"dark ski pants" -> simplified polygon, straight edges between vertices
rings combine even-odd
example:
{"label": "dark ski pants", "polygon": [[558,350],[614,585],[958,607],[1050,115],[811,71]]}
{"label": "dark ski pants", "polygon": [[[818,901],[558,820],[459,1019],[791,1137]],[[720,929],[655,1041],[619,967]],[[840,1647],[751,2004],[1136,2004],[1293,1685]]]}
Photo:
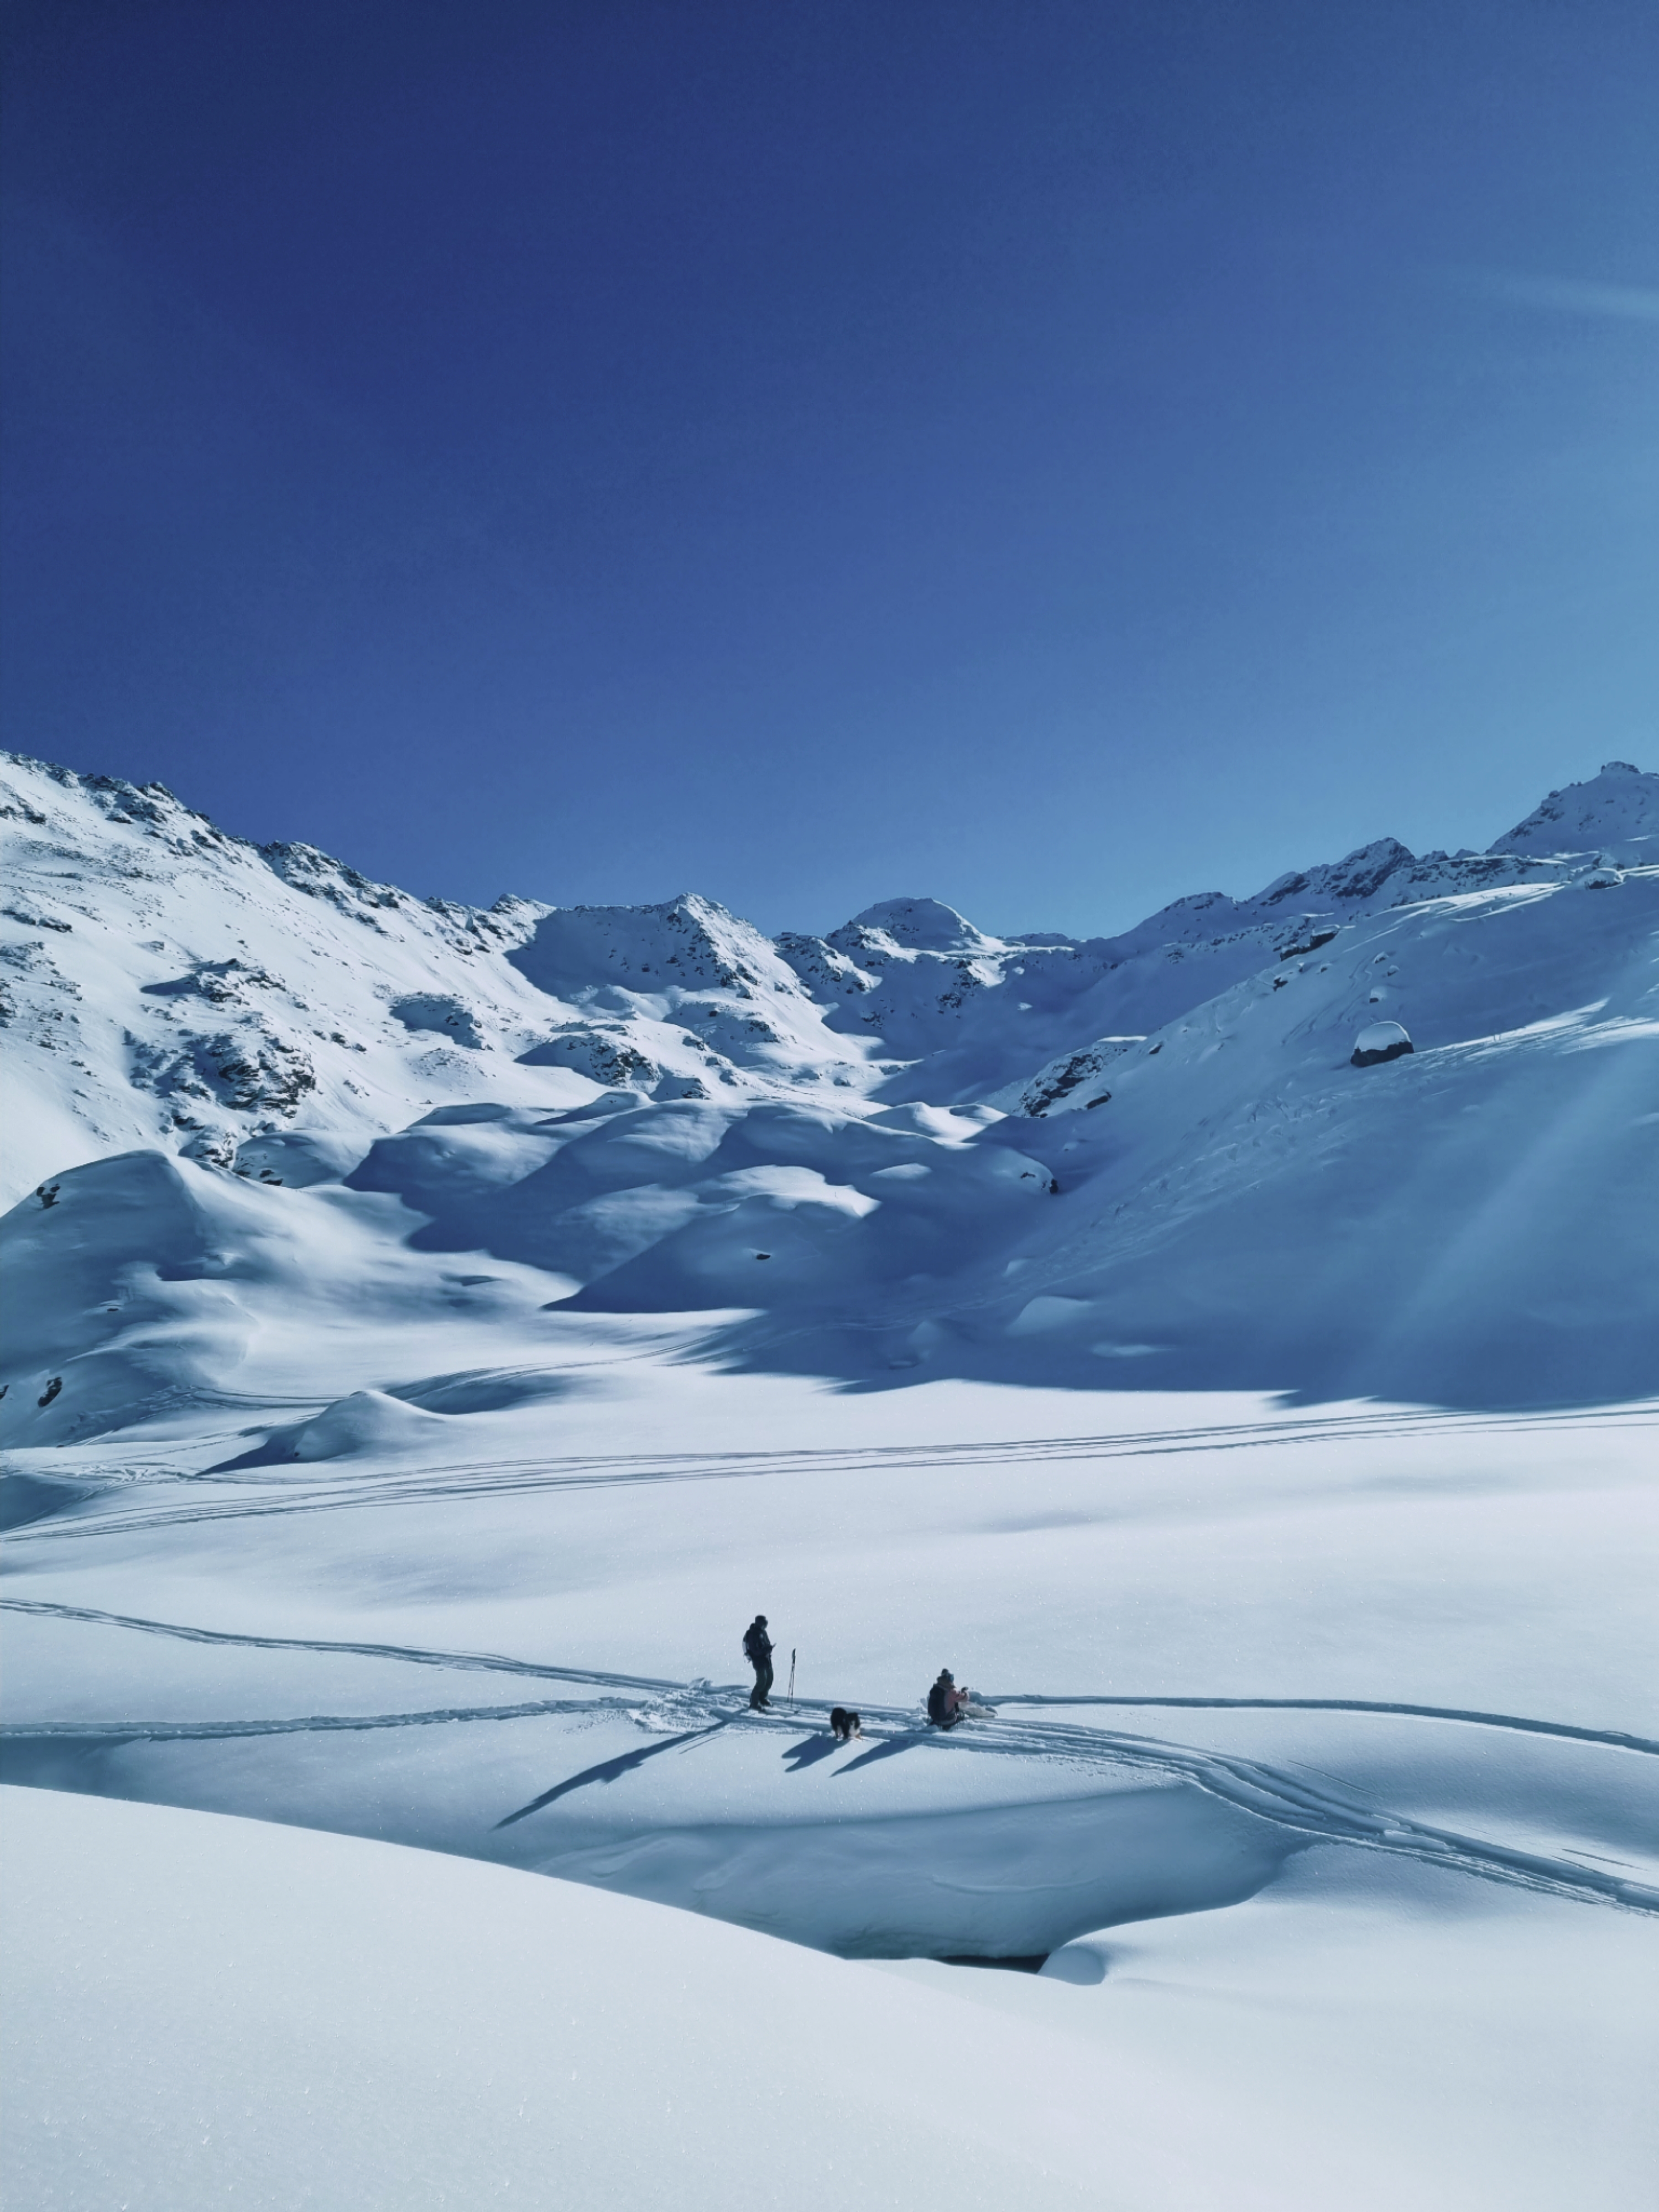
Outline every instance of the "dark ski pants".
{"label": "dark ski pants", "polygon": [[750,1707],[756,1710],[763,1706],[769,1702],[774,1678],[774,1670],[769,1658],[752,1663],[755,1668],[756,1680],[749,1702]]}

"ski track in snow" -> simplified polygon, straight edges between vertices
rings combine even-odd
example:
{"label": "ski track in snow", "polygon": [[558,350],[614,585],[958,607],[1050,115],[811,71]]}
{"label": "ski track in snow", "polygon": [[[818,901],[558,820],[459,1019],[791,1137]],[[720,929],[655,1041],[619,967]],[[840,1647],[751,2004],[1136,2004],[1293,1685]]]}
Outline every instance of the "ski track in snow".
{"label": "ski track in snow", "polygon": [[[358,1642],[268,1637],[164,1622],[46,1601],[0,1598],[0,1610],[114,1627],[203,1644],[382,1659],[457,1671],[485,1671],[662,1694],[689,1692],[696,1686],[669,1680],[562,1668],[493,1655]],[[998,1705],[1071,1706],[1130,1706],[1163,1709],[1334,1711],[1421,1718],[1555,1737],[1659,1756],[1659,1741],[1625,1733],[1518,1717],[1392,1701],[1308,1698],[1020,1692],[986,1693]],[[829,1701],[802,1698],[796,1701],[805,1711],[830,1711]],[[205,1733],[240,1732],[240,1723],[208,1728]],[[873,1709],[893,1719],[902,1717],[903,1708]],[[29,1727],[12,1733],[33,1735],[53,1731]],[[551,1705],[523,1710],[569,1710]]]}
{"label": "ski track in snow", "polygon": [[504,1656],[449,1651],[368,1643],[266,1637],[174,1624],[42,1601],[0,1599],[0,1609],[125,1629],[191,1642],[272,1650],[295,1650],[396,1661],[456,1671],[476,1670],[666,1694],[686,1686],[666,1680],[571,1669],[512,1659]]}
{"label": "ski track in snow", "polygon": [[[1057,1722],[994,1719],[945,1736],[926,1730],[907,1708],[866,1707],[875,1745],[911,1739],[937,1753],[1134,1767],[1181,1780],[1281,1828],[1315,1839],[1426,1860],[1479,1877],[1577,1900],[1659,1915],[1659,1888],[1449,1829],[1429,1826],[1367,1803],[1340,1782],[1334,1791],[1269,1764],[1169,1741]],[[131,1720],[12,1724],[0,1729],[0,1741],[96,1744],[190,1741],[518,1721],[586,1712],[626,1713],[641,1691],[678,1695],[690,1718],[699,1692],[707,1724],[667,1748],[688,1748],[715,1729],[733,1724],[776,1733],[794,1729],[797,1720],[749,1712],[738,1686],[712,1686],[534,1664],[492,1655],[313,1639],[268,1638],[156,1621],[39,1601],[4,1600],[3,1609],[211,1644],[376,1658],[448,1669],[475,1669],[611,1688],[611,1696],[368,1715],[313,1715],[287,1719],[179,1723]],[[1613,1752],[1659,1757],[1659,1742],[1626,1735],[1510,1716],[1370,1700],[1173,1697],[987,1692],[994,1705],[1335,1712],[1439,1721],[1601,1746]],[[828,1717],[829,1701],[799,1699],[800,1711]],[[549,1801],[544,1796],[497,1826],[513,1825]]]}
{"label": "ski track in snow", "polygon": [[[1570,1420],[1575,1430],[1659,1428],[1659,1408],[1649,1404],[1582,1413],[1508,1413],[1485,1416],[1413,1411],[1078,1437],[805,1450],[605,1455],[443,1462],[395,1475],[364,1474],[301,1491],[283,1470],[175,1470],[149,1464],[141,1471],[144,1479],[280,1489],[279,1497],[56,1516],[10,1533],[9,1543],[52,1542],[208,1521],[356,1510],[485,1494],[883,1471],[916,1471],[1130,1458],[1434,1435],[1526,1433]],[[132,1480],[136,1470],[127,1461],[117,1467],[59,1466],[74,1480]]]}

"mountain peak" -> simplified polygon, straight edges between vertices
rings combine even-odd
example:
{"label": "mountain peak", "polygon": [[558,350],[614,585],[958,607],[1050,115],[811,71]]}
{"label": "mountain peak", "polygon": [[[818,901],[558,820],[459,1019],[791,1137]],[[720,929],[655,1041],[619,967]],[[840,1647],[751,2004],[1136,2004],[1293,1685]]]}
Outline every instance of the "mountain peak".
{"label": "mountain peak", "polygon": [[901,897],[879,902],[861,911],[831,935],[830,943],[839,945],[843,939],[862,933],[884,934],[902,951],[975,953],[1000,948],[1001,940],[988,936],[955,909],[938,900],[926,897]]}
{"label": "mountain peak", "polygon": [[1607,761],[1595,777],[1553,791],[1535,810],[1487,849],[1492,854],[1554,854],[1604,851],[1626,866],[1659,853],[1659,775],[1645,772],[1629,762]]}

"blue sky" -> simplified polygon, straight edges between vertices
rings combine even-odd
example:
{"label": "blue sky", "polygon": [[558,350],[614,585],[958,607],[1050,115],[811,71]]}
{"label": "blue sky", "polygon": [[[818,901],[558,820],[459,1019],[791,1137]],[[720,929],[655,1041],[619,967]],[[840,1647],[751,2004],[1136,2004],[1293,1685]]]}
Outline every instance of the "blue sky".
{"label": "blue sky", "polygon": [[1425,0],[1425,5],[1182,0],[221,0],[6,5],[4,713],[11,747],[171,787],[242,835],[306,838],[418,892],[635,902],[697,887],[769,927],[828,927],[878,896],[933,894],[993,928],[1111,929],[1189,890],[1249,890],[1384,833],[1415,845],[1486,843],[1553,785],[1659,751],[1659,12],[1611,0]]}

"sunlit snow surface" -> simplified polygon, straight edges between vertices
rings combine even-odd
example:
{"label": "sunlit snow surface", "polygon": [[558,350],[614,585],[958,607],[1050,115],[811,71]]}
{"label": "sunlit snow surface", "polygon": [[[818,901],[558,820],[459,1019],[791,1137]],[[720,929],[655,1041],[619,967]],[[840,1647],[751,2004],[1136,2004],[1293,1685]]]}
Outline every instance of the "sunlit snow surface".
{"label": "sunlit snow surface", "polygon": [[1042,2212],[1054,2206],[1253,2212],[1304,2207],[1637,2205],[1644,2200],[1650,2067],[1639,2037],[1656,1959],[1651,1931],[1548,1899],[1472,1894],[1445,1875],[1310,1852],[1281,1885],[1231,1912],[1140,1924],[1055,1960],[1043,1977],[851,1965],[680,1912],[426,1853],[197,1814],[4,1791],[4,1891],[11,1995],[3,2019],[9,2203],[207,2212],[231,2203],[414,2212],[458,2205],[911,2208]]}
{"label": "sunlit snow surface", "polygon": [[[9,1051],[15,1207],[5,1220],[6,1752],[16,1809],[20,2203],[681,2203],[1626,2207],[1646,2185],[1659,1921],[1659,1650],[1652,1624],[1659,1433],[1657,780],[1620,767],[1553,799],[1489,854],[1415,860],[1387,841],[1246,901],[1188,900],[1119,940],[992,939],[929,901],[892,901],[825,939],[766,939],[699,899],[638,910],[426,907],[298,847],[258,854],[160,795],[12,764]],[[925,1729],[920,1698],[943,1663],[996,1708],[947,1738]],[[781,1647],[773,1711],[750,1713],[738,1638],[758,1607]],[[1379,1018],[1409,1030],[1411,1055],[1356,1070],[1354,1038]],[[864,1737],[838,1748],[824,1726],[832,1702],[861,1710]],[[963,1954],[1049,1963],[1039,1975],[930,1964]],[[259,1815],[308,1837],[152,1809]]]}

